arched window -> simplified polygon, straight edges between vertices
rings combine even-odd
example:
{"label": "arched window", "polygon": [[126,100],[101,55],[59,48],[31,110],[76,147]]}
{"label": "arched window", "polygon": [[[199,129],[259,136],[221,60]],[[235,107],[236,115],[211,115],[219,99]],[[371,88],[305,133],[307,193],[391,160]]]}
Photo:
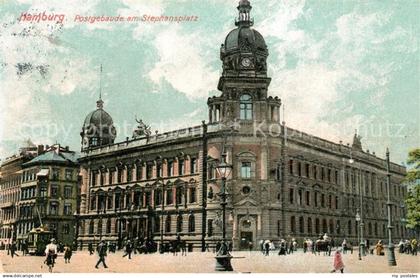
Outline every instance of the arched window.
{"label": "arched window", "polygon": [[170,233],[171,231],[171,217],[169,214],[166,218],[165,225],[165,231],[166,233]]}
{"label": "arched window", "polygon": [[316,218],[315,223],[315,233],[318,235],[320,232],[320,222],[318,218]]}
{"label": "arched window", "polygon": [[329,233],[332,234],[334,233],[334,226],[333,221],[331,218],[329,221]]}
{"label": "arched window", "polygon": [[243,120],[252,120],[253,107],[252,102],[252,97],[248,94],[243,94],[240,98],[240,119]]}
{"label": "arched window", "polygon": [[327,233],[327,220],[325,219],[323,219],[322,224],[322,231],[323,233]]}
{"label": "arched window", "polygon": [[182,226],[183,224],[182,215],[178,215],[177,218],[177,233],[183,232],[182,231]]}
{"label": "arched window", "polygon": [[192,213],[189,217],[189,221],[188,230],[190,233],[193,232],[195,232],[195,218],[193,214]]}
{"label": "arched window", "polygon": [[378,226],[376,222],[374,225],[374,235],[377,236],[378,236]]}
{"label": "arched window", "polygon": [[372,224],[370,223],[368,223],[368,235],[372,235]]}

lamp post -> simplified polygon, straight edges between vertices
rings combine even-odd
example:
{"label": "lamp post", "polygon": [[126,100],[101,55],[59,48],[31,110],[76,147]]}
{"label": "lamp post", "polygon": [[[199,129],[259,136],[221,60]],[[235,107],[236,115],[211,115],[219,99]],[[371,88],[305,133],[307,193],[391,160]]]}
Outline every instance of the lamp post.
{"label": "lamp post", "polygon": [[388,256],[388,265],[391,266],[395,266],[397,265],[395,256],[394,249],[395,248],[392,242],[392,228],[393,230],[392,221],[391,208],[392,204],[390,200],[390,186],[391,180],[390,167],[389,150],[387,147],[386,154],[386,158],[387,180],[387,198],[388,226],[388,251],[389,249]]}
{"label": "lamp post", "polygon": [[[355,215],[356,221],[359,227],[359,223],[361,220],[359,212],[359,209],[357,209],[356,216]],[[361,255],[361,246],[359,241],[358,256],[359,260],[362,260]],[[359,232],[357,232],[358,238],[358,242],[359,240]]]}
{"label": "lamp post", "polygon": [[[363,217],[363,191],[364,189],[362,185],[362,178],[360,165],[359,163],[358,172],[358,184],[360,200],[360,213],[359,217],[360,225],[359,223],[360,231],[360,245],[359,250],[363,256],[366,256],[365,251],[364,244],[365,246],[363,235],[364,228]],[[354,165],[355,161],[352,157],[352,154],[350,152],[350,156],[349,163]]]}
{"label": "lamp post", "polygon": [[221,162],[216,168],[220,178],[221,178],[221,190],[219,194],[221,199],[222,213],[222,243],[220,248],[217,253],[216,258],[216,266],[215,271],[233,271],[233,269],[230,262],[232,257],[229,251],[228,246],[226,240],[226,204],[227,206],[226,197],[227,196],[226,189],[226,179],[230,174],[232,170],[232,165],[226,163],[226,152],[222,152]]}

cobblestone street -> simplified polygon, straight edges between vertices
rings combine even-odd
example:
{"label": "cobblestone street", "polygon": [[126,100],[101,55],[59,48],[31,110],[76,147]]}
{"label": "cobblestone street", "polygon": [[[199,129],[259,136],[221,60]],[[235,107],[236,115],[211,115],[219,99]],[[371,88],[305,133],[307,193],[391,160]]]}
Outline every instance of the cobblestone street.
{"label": "cobblestone street", "polygon": [[[186,256],[167,254],[134,255],[130,261],[127,257],[122,258],[123,252],[112,253],[107,256],[106,262],[109,268],[105,270],[101,265],[98,270],[94,268],[98,255],[91,255],[86,251],[79,251],[74,253],[70,264],[65,264],[61,253],[58,258],[53,273],[83,273],[87,272],[94,273],[108,272],[113,273],[143,273],[158,272],[169,273],[173,272],[180,273],[213,273],[215,264],[214,254],[210,252],[206,253],[194,252]],[[332,268],[333,256],[316,256],[312,254],[299,252],[285,256],[278,256],[276,252],[267,257],[255,251],[250,254],[250,252],[233,252],[234,257],[246,257],[231,260],[235,272],[244,273],[283,273],[287,272],[308,273],[316,273],[329,272]],[[357,252],[343,255],[346,273],[420,273],[419,257],[407,255],[396,254],[398,267],[389,267],[387,263],[387,257],[370,255],[362,258],[359,262]],[[18,273],[45,273],[49,270],[43,264],[44,257],[24,256],[12,258],[4,251],[0,251],[1,266],[5,272]]]}

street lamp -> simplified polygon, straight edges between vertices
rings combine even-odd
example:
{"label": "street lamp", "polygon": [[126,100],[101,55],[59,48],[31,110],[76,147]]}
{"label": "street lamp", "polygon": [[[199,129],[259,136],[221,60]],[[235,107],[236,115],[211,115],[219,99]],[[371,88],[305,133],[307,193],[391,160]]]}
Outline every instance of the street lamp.
{"label": "street lamp", "polygon": [[[360,229],[360,246],[359,248],[363,256],[366,256],[365,251],[364,245],[365,245],[363,237],[364,226],[363,219],[363,193],[364,187],[363,189],[362,183],[363,179],[361,173],[360,163],[359,162],[358,173],[358,182],[360,201],[360,213],[359,217],[360,225],[359,223]],[[352,153],[350,153],[350,156],[349,163],[354,165],[355,161],[352,157]]]}
{"label": "street lamp", "polygon": [[[355,216],[357,224],[358,224],[358,228],[359,227],[359,223],[361,220],[360,214],[359,213],[359,209],[357,209],[356,216]],[[361,255],[361,248],[360,250],[361,246],[359,241],[358,256],[359,260],[362,260]],[[358,235],[358,242],[359,240],[359,233],[357,233]]]}
{"label": "street lamp", "polygon": [[386,159],[387,179],[387,205],[388,211],[387,209],[388,215],[388,250],[389,248],[388,257],[388,265],[391,266],[395,266],[397,265],[395,256],[394,249],[395,248],[392,242],[392,221],[391,208],[392,204],[390,200],[390,186],[391,180],[390,167],[389,150],[387,147],[386,154]]}
{"label": "street lamp", "polygon": [[221,179],[221,191],[218,195],[221,197],[222,215],[222,243],[220,248],[217,253],[216,258],[216,266],[215,271],[233,271],[233,269],[230,262],[232,257],[229,251],[226,241],[226,206],[227,204],[226,199],[226,195],[227,197],[225,186],[226,188],[226,180],[229,176],[232,170],[232,165],[226,163],[226,152],[222,152],[221,162],[216,168],[216,169]]}

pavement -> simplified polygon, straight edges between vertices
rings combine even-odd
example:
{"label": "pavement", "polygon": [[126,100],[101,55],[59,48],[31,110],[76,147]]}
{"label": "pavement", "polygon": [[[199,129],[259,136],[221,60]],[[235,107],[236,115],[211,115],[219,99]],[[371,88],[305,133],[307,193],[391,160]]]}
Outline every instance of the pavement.
{"label": "pavement", "polygon": [[[199,252],[190,253],[186,256],[167,254],[141,254],[133,255],[131,260],[126,257],[122,258],[123,252],[110,253],[105,260],[108,266],[107,270],[101,265],[98,269],[94,267],[98,258],[96,254],[91,255],[86,251],[78,251],[73,253],[71,263],[65,264],[62,253],[58,256],[56,265],[53,270],[54,273],[151,273],[155,272],[164,273],[214,273],[215,264],[214,253],[210,252],[203,253]],[[278,256],[276,252],[272,252],[269,256],[265,256],[259,251],[244,251],[232,252],[233,257],[244,257],[231,259],[234,272],[243,273],[329,273],[333,267],[333,251],[331,256],[317,255],[309,253],[304,254],[301,250],[286,256]],[[397,266],[388,266],[387,256],[368,255],[359,260],[357,251],[352,254],[342,254],[345,267],[344,273],[420,273],[420,256],[414,256],[396,253]],[[0,251],[0,273],[4,271],[8,273],[47,273],[48,269],[43,263],[45,257],[29,256],[21,256],[12,258],[4,251]]]}

